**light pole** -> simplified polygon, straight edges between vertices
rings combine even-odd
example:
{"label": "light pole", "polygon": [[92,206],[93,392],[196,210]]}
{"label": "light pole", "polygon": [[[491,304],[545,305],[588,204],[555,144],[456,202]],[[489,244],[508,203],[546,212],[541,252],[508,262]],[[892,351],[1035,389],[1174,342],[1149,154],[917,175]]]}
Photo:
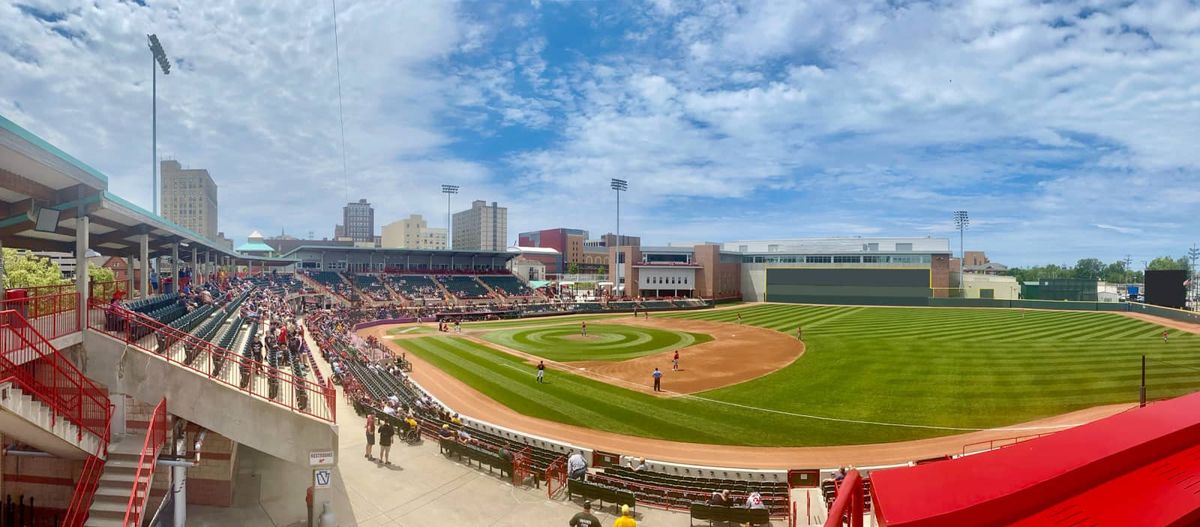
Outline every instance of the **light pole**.
{"label": "light pole", "polygon": [[620,296],[624,295],[625,288],[623,286],[622,271],[623,266],[621,249],[622,241],[620,227],[620,196],[621,192],[627,191],[628,185],[626,180],[613,178],[610,183],[610,188],[616,192],[616,255],[614,263],[617,267],[616,272],[616,282],[614,286],[618,289]]}
{"label": "light pole", "polygon": [[452,248],[451,217],[451,195],[457,194],[460,188],[458,185],[453,185],[443,184],[441,187],[441,192],[447,195],[447,249]]}
{"label": "light pole", "polygon": [[157,173],[158,169],[157,150],[156,97],[156,81],[158,69],[161,68],[164,75],[168,75],[170,70],[170,63],[156,34],[148,34],[148,45],[152,55],[152,193],[153,213],[158,215],[158,188]]}
{"label": "light pole", "polygon": [[964,281],[965,263],[965,247],[964,243],[965,237],[965,230],[969,224],[969,219],[968,212],[964,210],[958,210],[953,213],[954,222],[960,233],[960,294],[965,298],[965,285]]}

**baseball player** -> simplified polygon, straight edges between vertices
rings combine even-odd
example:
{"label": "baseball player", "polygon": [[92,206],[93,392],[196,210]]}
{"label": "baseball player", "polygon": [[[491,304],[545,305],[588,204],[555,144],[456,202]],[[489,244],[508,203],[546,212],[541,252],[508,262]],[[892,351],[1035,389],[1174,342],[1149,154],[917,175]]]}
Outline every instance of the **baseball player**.
{"label": "baseball player", "polygon": [[537,371],[536,378],[537,383],[543,383],[544,381],[545,368],[544,361],[540,361],[537,367]]}
{"label": "baseball player", "polygon": [[673,367],[673,371],[679,371],[679,365],[680,355],[679,350],[675,350],[672,363]]}

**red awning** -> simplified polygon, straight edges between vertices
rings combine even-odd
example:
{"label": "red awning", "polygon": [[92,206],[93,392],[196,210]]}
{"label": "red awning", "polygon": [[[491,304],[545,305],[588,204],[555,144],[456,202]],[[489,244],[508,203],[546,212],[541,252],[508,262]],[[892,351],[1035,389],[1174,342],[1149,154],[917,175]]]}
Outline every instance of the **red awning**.
{"label": "red awning", "polygon": [[[1200,394],[1194,394],[1112,416],[1095,422],[986,453],[933,464],[872,472],[871,479],[877,518],[887,527],[921,527],[1007,525],[1034,516],[1055,506],[1081,499],[1109,484],[1129,485],[1119,492],[1134,493],[1147,483],[1136,473],[1183,455],[1200,443]],[[1147,503],[1124,499],[1078,502],[1096,507],[1094,515],[1101,518],[1122,508],[1143,509]],[[1193,510],[1198,506],[1184,503],[1179,506]],[[1163,473],[1160,477],[1167,482],[1171,474]]]}

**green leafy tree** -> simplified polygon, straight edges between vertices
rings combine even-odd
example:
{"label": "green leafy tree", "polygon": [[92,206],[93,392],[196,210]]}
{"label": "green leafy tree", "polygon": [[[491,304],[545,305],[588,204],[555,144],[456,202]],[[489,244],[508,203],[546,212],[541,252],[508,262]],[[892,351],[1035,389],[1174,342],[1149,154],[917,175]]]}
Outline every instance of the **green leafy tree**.
{"label": "green leafy tree", "polygon": [[90,282],[110,282],[115,281],[115,274],[113,270],[109,268],[98,266],[89,266],[88,271]]}
{"label": "green leafy tree", "polygon": [[1073,278],[1082,279],[1100,279],[1105,267],[1104,263],[1100,260],[1095,258],[1085,258],[1079,260],[1073,270]]}
{"label": "green leafy tree", "polygon": [[569,264],[567,270],[568,274],[578,274],[578,264],[573,262]]}
{"label": "green leafy tree", "polygon": [[1190,269],[1188,259],[1185,257],[1174,258],[1167,256],[1161,256],[1153,259],[1147,265],[1147,270],[1186,270]]}
{"label": "green leafy tree", "polygon": [[63,279],[60,268],[48,258],[36,256],[29,252],[4,247],[3,252],[4,273],[3,288],[22,288],[61,284],[70,282]]}
{"label": "green leafy tree", "polygon": [[604,275],[606,275],[608,271],[606,266],[601,265],[597,270],[597,274]]}

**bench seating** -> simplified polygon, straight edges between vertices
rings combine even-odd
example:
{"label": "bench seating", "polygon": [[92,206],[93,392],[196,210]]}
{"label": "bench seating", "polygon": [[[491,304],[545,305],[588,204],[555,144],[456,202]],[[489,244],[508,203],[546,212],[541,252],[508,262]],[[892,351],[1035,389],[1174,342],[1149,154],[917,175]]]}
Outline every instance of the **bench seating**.
{"label": "bench seating", "polygon": [[694,503],[689,507],[690,517],[690,524],[694,524],[694,520],[708,521],[710,525],[714,522],[723,523],[731,523],[739,525],[747,524],[754,525],[770,525],[770,512],[766,509],[750,509],[742,507],[733,507],[707,504],[703,503]]}
{"label": "bench seating", "polygon": [[602,507],[605,502],[621,505],[627,505],[632,508],[636,508],[636,498],[632,492],[605,485],[580,480],[570,479],[567,486],[568,501],[574,496],[580,496],[584,498],[599,501]]}
{"label": "bench seating", "polygon": [[502,456],[498,453],[481,448],[461,443],[451,439],[439,439],[440,450],[444,455],[456,457],[478,462],[480,466],[487,465],[490,473],[497,469],[504,475],[511,478],[513,468],[512,456],[506,457]]}

